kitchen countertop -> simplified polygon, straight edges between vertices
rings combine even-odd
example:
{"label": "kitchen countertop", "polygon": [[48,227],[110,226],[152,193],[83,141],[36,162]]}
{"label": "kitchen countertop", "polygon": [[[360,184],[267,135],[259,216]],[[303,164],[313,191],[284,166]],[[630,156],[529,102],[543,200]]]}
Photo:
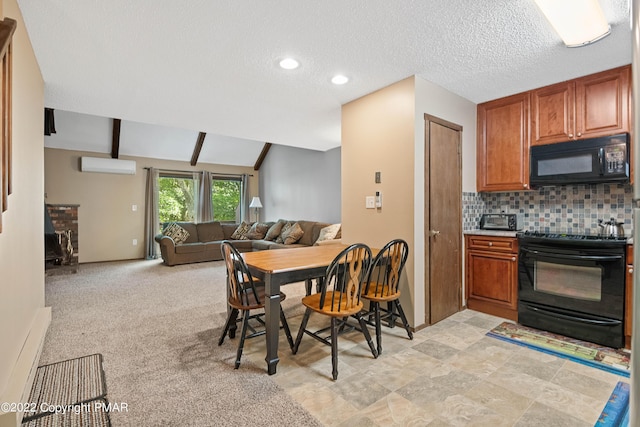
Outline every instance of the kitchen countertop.
{"label": "kitchen countertop", "polygon": [[475,229],[473,230],[468,230],[463,232],[463,234],[478,235],[494,236],[507,237],[516,237],[517,231],[495,230],[487,230]]}
{"label": "kitchen countertop", "polygon": [[[464,235],[482,235],[489,236],[510,237],[516,237],[516,234],[518,231],[491,230],[473,229],[475,230],[468,230],[463,232]],[[627,237],[627,244],[633,244],[633,237]]]}

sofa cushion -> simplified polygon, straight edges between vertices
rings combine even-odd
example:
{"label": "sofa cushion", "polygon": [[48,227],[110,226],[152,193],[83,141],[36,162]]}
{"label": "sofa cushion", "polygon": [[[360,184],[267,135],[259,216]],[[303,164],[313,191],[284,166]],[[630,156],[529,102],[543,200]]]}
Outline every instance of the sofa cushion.
{"label": "sofa cushion", "polygon": [[337,234],[340,229],[341,225],[340,223],[334,224],[321,228],[319,235],[314,244],[315,246],[320,242],[328,240],[333,240]]}
{"label": "sofa cushion", "polygon": [[257,222],[252,225],[250,229],[246,235],[247,238],[251,240],[259,240],[264,238],[266,234],[270,227],[270,225],[266,223],[259,223]]}
{"label": "sofa cushion", "polygon": [[267,250],[271,248],[271,247],[275,245],[280,245],[272,241],[270,241],[262,239],[263,240],[253,240],[252,242],[252,246],[253,250],[259,251],[260,250]]}
{"label": "sofa cushion", "polygon": [[229,240],[237,228],[239,224],[231,223],[222,223],[221,226],[223,230],[224,236],[224,240]]}
{"label": "sofa cushion", "polygon": [[282,219],[280,219],[270,227],[265,236],[263,240],[275,241],[281,233],[282,228],[287,221]]}
{"label": "sofa cushion", "polygon": [[308,221],[302,220],[297,222],[301,227],[304,232],[304,234],[300,240],[299,243],[304,245],[311,246],[314,244],[317,239],[322,228],[331,224],[327,223],[312,221]]}
{"label": "sofa cushion", "polygon": [[301,227],[298,223],[294,223],[291,227],[282,232],[281,236],[284,244],[289,245],[293,244],[299,241],[304,234],[304,232]]}
{"label": "sofa cushion", "polygon": [[224,233],[220,222],[216,221],[206,222],[197,224],[198,236],[200,242],[207,242],[224,240]]}
{"label": "sofa cushion", "polygon": [[190,234],[186,229],[177,223],[173,222],[166,227],[163,231],[163,235],[170,237],[174,241],[176,245],[180,245],[185,242],[189,238]]}
{"label": "sofa cushion", "polygon": [[293,226],[294,222],[292,221],[288,221],[283,224],[281,231],[277,238],[275,240],[276,243],[284,244],[284,240],[283,235],[287,230]]}
{"label": "sofa cushion", "polygon": [[249,231],[251,227],[251,224],[247,223],[244,220],[236,229],[232,235],[231,234],[231,239],[236,240],[248,240],[248,237],[246,235]]}
{"label": "sofa cushion", "polygon": [[175,248],[175,253],[178,254],[182,254],[195,253],[204,252],[205,250],[205,245],[201,243],[184,243],[186,244],[177,245]]}

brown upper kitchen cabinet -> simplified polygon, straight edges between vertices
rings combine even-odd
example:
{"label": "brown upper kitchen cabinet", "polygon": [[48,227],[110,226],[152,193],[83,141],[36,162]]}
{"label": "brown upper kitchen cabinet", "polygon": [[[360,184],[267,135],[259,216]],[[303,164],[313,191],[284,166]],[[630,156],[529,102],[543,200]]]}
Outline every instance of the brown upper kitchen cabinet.
{"label": "brown upper kitchen cabinet", "polygon": [[533,90],[531,96],[532,145],[540,145],[630,132],[630,66],[625,66]]}
{"label": "brown upper kitchen cabinet", "polygon": [[523,93],[479,104],[477,110],[478,129],[477,164],[477,191],[516,191],[529,189],[529,148],[530,144],[529,119],[530,93]]}

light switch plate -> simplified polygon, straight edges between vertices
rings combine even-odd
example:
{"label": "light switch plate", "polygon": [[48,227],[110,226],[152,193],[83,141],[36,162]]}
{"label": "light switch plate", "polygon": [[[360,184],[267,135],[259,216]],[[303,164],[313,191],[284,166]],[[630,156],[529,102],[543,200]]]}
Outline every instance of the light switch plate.
{"label": "light switch plate", "polygon": [[366,208],[369,209],[375,209],[375,196],[366,196]]}

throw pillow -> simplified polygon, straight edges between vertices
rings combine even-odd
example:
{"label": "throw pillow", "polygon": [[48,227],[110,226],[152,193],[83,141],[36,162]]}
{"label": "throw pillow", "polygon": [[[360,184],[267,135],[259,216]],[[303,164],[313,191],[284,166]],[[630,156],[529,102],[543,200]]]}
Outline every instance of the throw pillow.
{"label": "throw pillow", "polygon": [[287,245],[293,244],[299,241],[302,236],[303,236],[304,232],[301,227],[298,223],[294,223],[294,224],[281,234],[284,244]]}
{"label": "throw pillow", "polygon": [[260,223],[256,222],[252,226],[246,235],[247,238],[251,240],[259,240],[264,238],[267,232],[270,228],[268,224],[264,223]]}
{"label": "throw pillow", "polygon": [[318,238],[315,243],[316,244],[323,241],[335,239],[337,234],[340,229],[341,225],[340,223],[336,224],[333,224],[329,226],[325,227],[320,230],[320,233]]}
{"label": "throw pillow", "polygon": [[283,244],[284,242],[283,234],[290,228],[292,227],[294,223],[289,221],[290,222],[287,222],[282,226],[280,234],[278,236],[275,241],[276,243]]}
{"label": "throw pillow", "polygon": [[280,219],[274,224],[270,227],[266,234],[264,238],[266,240],[272,241],[276,240],[281,233],[283,225],[287,222],[284,220]]}
{"label": "throw pillow", "polygon": [[231,234],[231,239],[234,240],[248,240],[248,237],[246,235],[249,231],[252,225],[243,221],[236,229],[232,235]]}
{"label": "throw pillow", "polygon": [[167,236],[173,239],[176,245],[184,243],[190,235],[189,232],[179,225],[177,223],[173,222],[166,227],[163,231],[163,235]]}

